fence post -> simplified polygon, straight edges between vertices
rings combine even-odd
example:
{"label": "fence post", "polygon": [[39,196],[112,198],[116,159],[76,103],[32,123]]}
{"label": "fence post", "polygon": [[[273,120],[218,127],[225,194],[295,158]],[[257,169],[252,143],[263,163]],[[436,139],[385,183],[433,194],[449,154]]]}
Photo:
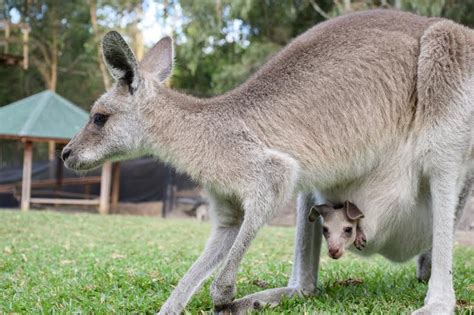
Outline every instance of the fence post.
{"label": "fence post", "polygon": [[32,164],[32,141],[24,141],[24,151],[23,168],[22,183],[21,206],[21,211],[28,211],[30,207],[31,189]]}
{"label": "fence post", "polygon": [[171,167],[167,166],[166,174],[165,187],[165,192],[163,198],[162,217],[165,218],[172,210],[174,202],[173,181],[173,171]]}
{"label": "fence post", "polygon": [[110,195],[111,181],[112,167],[112,163],[108,161],[106,162],[105,162],[102,168],[100,194],[99,213],[102,214],[107,214],[109,213],[110,203]]}

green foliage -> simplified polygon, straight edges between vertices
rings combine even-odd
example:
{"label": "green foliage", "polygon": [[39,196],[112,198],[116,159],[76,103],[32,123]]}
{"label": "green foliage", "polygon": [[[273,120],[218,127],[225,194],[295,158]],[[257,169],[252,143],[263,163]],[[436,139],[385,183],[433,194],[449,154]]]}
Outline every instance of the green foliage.
{"label": "green foliage", "polygon": [[[187,22],[182,29],[187,40],[177,46],[177,68],[172,83],[173,87],[198,95],[210,95],[221,94],[240,84],[259,68],[269,56],[285,45],[294,37],[323,19],[311,6],[309,1],[271,0],[264,1],[236,0],[217,1],[213,0],[202,1],[180,0]],[[331,6],[331,1],[320,1],[323,8],[328,10]]]}
{"label": "green foliage", "polygon": [[[188,220],[164,220],[157,218],[125,216],[104,216],[85,214],[63,214],[48,212],[21,213],[17,211],[0,210],[0,219],[0,313],[149,313],[156,312],[169,295],[171,291],[200,253],[210,232],[210,225]],[[267,309],[263,313],[367,313],[371,312],[395,314],[406,313],[421,306],[428,286],[418,282],[415,277],[415,263],[393,264],[380,257],[365,259],[350,254],[337,261],[328,258],[323,247],[319,287],[322,293],[315,297],[287,299],[275,309]],[[241,266],[237,280],[239,297],[267,288],[286,286],[290,272],[293,248],[294,228],[266,227],[252,245]],[[474,286],[472,275],[474,260],[474,250],[458,246],[455,254],[454,281],[458,302],[458,311],[467,314],[473,310]],[[202,310],[212,310],[208,280],[188,305],[186,313],[195,314]]]}
{"label": "green foliage", "polygon": [[[162,23],[171,9],[182,8],[184,24],[177,37],[176,70],[172,82],[173,87],[198,95],[208,96],[222,93],[241,83],[253,73],[273,54],[295,37],[313,25],[323,21],[324,17],[314,9],[313,3],[329,16],[341,14],[342,1],[320,0],[204,0],[200,1],[186,0],[148,0],[144,1],[98,0],[97,5],[100,31],[99,38],[110,26],[127,34],[132,43],[140,10],[146,3],[156,2],[168,7],[156,19]],[[8,18],[10,9],[16,9],[21,14],[21,21],[31,25],[31,59],[45,59],[43,46],[50,46],[54,41],[58,41],[58,92],[87,110],[104,89],[97,58],[98,43],[92,31],[89,6],[82,1],[69,1],[49,0],[33,1],[7,0],[0,13]],[[429,16],[445,16],[470,26],[474,25],[474,2],[455,0],[403,0],[375,1],[351,1],[353,10],[400,4],[402,9]],[[42,90],[48,87],[34,61],[28,72],[14,67],[0,67],[0,106]]]}
{"label": "green foliage", "polygon": [[448,18],[458,22],[471,28],[474,28],[474,1],[450,0],[446,0],[446,5],[443,9],[442,15]]}
{"label": "green foliage", "polygon": [[408,10],[406,11],[411,11],[420,15],[429,16],[440,16],[445,5],[446,1],[444,0],[403,0],[403,9]]}
{"label": "green foliage", "polygon": [[[267,0],[263,1],[249,0],[206,0],[202,1],[180,0],[187,22],[183,28],[185,40],[177,46],[176,69],[171,86],[196,95],[207,96],[224,93],[243,82],[253,73],[273,54],[283,47],[293,38],[324,19],[312,6],[310,0]],[[454,0],[399,0],[402,9],[429,16],[444,16],[467,25],[474,25],[474,2]],[[356,10],[374,8],[385,6],[394,6],[396,1],[352,1],[352,8]],[[342,13],[341,8],[335,5],[336,1],[325,0],[314,2],[331,17]],[[236,20],[239,26],[236,32],[231,26]],[[233,40],[228,40],[229,33],[235,35]]]}
{"label": "green foliage", "polygon": [[214,94],[221,94],[230,90],[240,83],[246,80],[249,76],[251,74],[257,71],[262,64],[273,54],[280,49],[280,46],[271,42],[258,42],[258,41],[251,45],[241,54],[239,62],[230,64],[228,63],[222,63],[220,72],[215,72],[211,74],[212,90]]}
{"label": "green foliage", "polygon": [[[27,5],[20,1],[8,1],[7,5],[9,9],[15,9],[21,14],[21,22],[29,24],[31,29],[29,45],[30,53],[30,66],[27,71],[14,67],[1,67],[0,71],[4,71],[10,79],[6,80],[0,80],[0,85],[9,85],[11,89],[1,89],[0,96],[0,106],[44,90],[49,87],[41,72],[48,69],[54,58],[58,58],[57,67],[57,92],[85,109],[89,109],[93,101],[103,90],[95,59],[97,45],[91,46],[92,36],[90,29],[89,7],[82,2],[52,0],[31,2]],[[57,52],[52,48],[57,44]]]}

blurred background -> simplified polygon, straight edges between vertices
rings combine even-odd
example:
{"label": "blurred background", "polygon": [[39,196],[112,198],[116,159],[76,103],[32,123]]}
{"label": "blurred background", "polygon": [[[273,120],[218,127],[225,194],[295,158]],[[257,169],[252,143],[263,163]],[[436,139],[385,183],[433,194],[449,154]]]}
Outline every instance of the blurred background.
{"label": "blurred background", "polygon": [[[99,44],[105,32],[114,29],[123,34],[139,58],[166,33],[175,39],[176,61],[173,75],[169,83],[172,88],[199,96],[206,97],[222,93],[241,83],[255,71],[272,55],[294,38],[312,26],[329,18],[349,12],[374,8],[393,8],[413,12],[421,15],[445,17],[474,28],[474,0],[373,0],[190,0],[90,0],[78,1],[40,0],[0,0],[0,62],[0,107],[47,89],[54,91],[88,112],[97,97],[112,85],[112,81],[103,63]],[[161,164],[147,158],[124,163],[120,183],[120,202],[155,202],[164,199],[171,184],[171,193],[181,190],[195,191],[193,207],[199,204],[199,191],[184,177],[178,176]],[[0,184],[18,181],[21,176],[22,155],[23,145],[18,141],[0,140]],[[49,143],[39,143],[34,146],[33,178],[47,178],[50,165],[47,161],[52,159]],[[15,196],[0,195],[0,206],[15,206]],[[55,148],[56,156],[61,148],[59,144]],[[99,186],[90,188],[92,192]]]}
{"label": "blurred background", "polygon": [[[229,90],[243,81],[271,55],[287,44],[290,40],[321,21],[347,12],[381,7],[405,10],[428,16],[440,16],[449,18],[468,26],[474,27],[474,0],[400,0],[396,1],[302,0],[133,0],[63,0],[0,0],[0,19],[14,24],[25,23],[30,27],[29,40],[30,67],[26,70],[12,67],[0,67],[0,106],[30,95],[47,88],[53,90],[88,111],[94,100],[112,83],[103,65],[98,45],[105,32],[114,29],[125,35],[139,59],[145,51],[165,34],[175,37],[176,51],[175,71],[171,81],[171,87],[199,96],[210,96]],[[10,44],[10,52],[19,47]]]}

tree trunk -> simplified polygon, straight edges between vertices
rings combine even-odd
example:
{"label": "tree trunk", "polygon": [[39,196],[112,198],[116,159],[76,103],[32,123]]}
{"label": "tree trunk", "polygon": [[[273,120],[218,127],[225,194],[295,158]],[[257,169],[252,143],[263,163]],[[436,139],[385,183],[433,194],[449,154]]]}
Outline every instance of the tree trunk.
{"label": "tree trunk", "polygon": [[110,78],[102,57],[102,47],[100,44],[101,38],[97,22],[97,13],[96,15],[97,7],[97,0],[91,0],[89,4],[91,22],[94,34],[95,41],[98,46],[97,55],[97,60],[102,77],[103,83],[106,90],[110,89],[111,85]]}
{"label": "tree trunk", "polygon": [[51,10],[52,26],[52,41],[50,50],[51,52],[50,76],[50,80],[48,88],[53,91],[56,91],[57,85],[58,59],[59,51],[60,50],[59,45],[59,35],[60,37],[59,31],[60,23],[58,15],[57,7],[52,5]]}
{"label": "tree trunk", "polygon": [[350,12],[352,10],[351,5],[351,0],[345,0],[343,1],[344,5],[344,12]]}
{"label": "tree trunk", "polygon": [[131,32],[132,40],[132,46],[138,60],[142,59],[144,55],[144,41],[143,34],[139,28],[138,25],[143,19],[144,13],[141,4],[137,4],[134,9],[135,17],[130,28]]}
{"label": "tree trunk", "polygon": [[39,53],[38,55],[32,54],[31,59],[32,62],[38,70],[44,82],[47,89],[54,91],[56,91],[57,85],[58,66],[60,49],[59,45],[60,27],[60,23],[56,6],[51,6],[51,10],[49,18],[52,24],[51,31],[51,38],[32,38],[32,43],[36,48]]}
{"label": "tree trunk", "polygon": [[403,9],[402,8],[402,0],[395,0],[395,8],[399,10]]}
{"label": "tree trunk", "polygon": [[51,91],[56,91],[57,85],[57,79],[58,57],[59,50],[58,45],[58,35],[59,37],[58,31],[56,27],[54,27],[53,32],[53,38],[51,50],[51,56],[50,75],[50,79],[48,89],[53,90]]}

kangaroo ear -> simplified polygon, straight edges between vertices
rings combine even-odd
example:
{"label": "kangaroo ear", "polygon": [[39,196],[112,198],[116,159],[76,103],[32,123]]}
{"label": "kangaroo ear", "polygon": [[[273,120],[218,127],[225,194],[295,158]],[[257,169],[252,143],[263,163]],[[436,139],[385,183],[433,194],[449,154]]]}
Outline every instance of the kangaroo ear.
{"label": "kangaroo ear", "polygon": [[315,205],[311,208],[310,213],[308,218],[310,222],[313,222],[321,216],[323,216],[328,212],[331,207],[325,204],[321,204],[323,205]]}
{"label": "kangaroo ear", "polygon": [[168,78],[171,73],[173,66],[174,53],[173,50],[173,42],[170,36],[166,36],[159,41],[148,51],[143,59],[140,63],[140,69],[143,71],[151,74],[159,80],[159,82],[162,82]]}
{"label": "kangaroo ear", "polygon": [[350,220],[354,221],[359,219],[364,218],[364,214],[361,212],[359,208],[352,203],[348,201],[345,201],[344,204],[344,208],[346,215]]}
{"label": "kangaroo ear", "polygon": [[114,79],[127,85],[131,94],[138,88],[140,77],[139,77],[137,60],[129,46],[118,32],[114,31],[109,31],[104,37],[102,43],[103,54],[106,66]]}

